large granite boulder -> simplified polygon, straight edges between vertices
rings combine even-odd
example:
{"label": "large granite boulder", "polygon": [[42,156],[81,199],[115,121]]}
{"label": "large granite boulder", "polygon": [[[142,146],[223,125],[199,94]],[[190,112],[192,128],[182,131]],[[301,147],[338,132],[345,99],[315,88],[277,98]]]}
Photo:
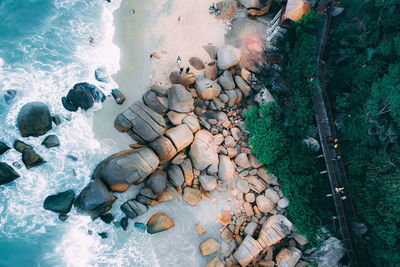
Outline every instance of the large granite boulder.
{"label": "large granite boulder", "polygon": [[169,108],[177,112],[183,112],[181,113],[191,112],[194,108],[194,101],[191,93],[186,90],[185,87],[179,84],[174,84],[169,90],[168,94]]}
{"label": "large granite boulder", "polygon": [[[114,123],[116,129],[122,132],[130,131],[132,138],[139,143],[143,144],[145,143],[154,141],[158,137],[163,135],[166,127],[165,121],[163,117],[159,114],[148,107],[142,103],[138,101],[124,111],[118,115]],[[132,125],[129,130],[130,125]]]}
{"label": "large granite boulder", "polygon": [[67,214],[71,209],[73,202],[74,202],[75,194],[73,190],[66,190],[68,191],[61,192],[54,195],[51,195],[46,198],[43,204],[44,209],[52,211],[63,214]]}
{"label": "large granite boulder", "polygon": [[20,177],[18,173],[16,173],[14,169],[6,163],[2,162],[0,162],[0,185],[6,184],[11,182]]}
{"label": "large granite boulder", "polygon": [[166,131],[165,136],[169,138],[171,140],[175,147],[177,151],[178,152],[182,150],[188,146],[193,142],[193,134],[191,129],[185,124],[182,124],[175,127],[171,128]]}
{"label": "large granite boulder", "polygon": [[149,144],[152,150],[156,153],[159,158],[160,161],[160,165],[163,165],[171,159],[177,154],[177,151],[174,145],[170,139],[164,136],[161,136]]}
{"label": "large granite boulder", "polygon": [[158,214],[154,214],[149,220],[146,225],[147,227],[147,232],[151,234],[159,233],[160,232],[165,231],[171,228],[175,225],[171,218],[170,218],[164,213],[156,213]]}
{"label": "large granite boulder", "polygon": [[221,85],[223,89],[227,90],[231,90],[235,88],[235,84],[233,78],[233,77],[230,71],[225,70],[223,74],[218,78],[218,83]]}
{"label": "large granite boulder", "polygon": [[115,197],[110,193],[108,191],[106,187],[101,180],[95,179],[84,188],[79,195],[75,203],[75,207],[76,207],[78,211],[86,213],[91,216],[93,220],[97,218],[104,213],[111,209],[112,204],[115,200]]}
{"label": "large granite boulder", "polygon": [[[89,93],[92,97],[94,101],[99,102],[104,102],[106,98],[105,94],[96,86],[92,84],[90,84],[86,82],[82,82],[74,85],[73,89],[80,89]],[[67,99],[69,99],[68,96],[67,94]]]}
{"label": "large granite boulder", "polygon": [[168,98],[164,96],[158,96],[154,85],[144,93],[143,98],[143,102],[149,107],[156,112],[161,114],[165,113],[168,109]]}
{"label": "large granite boulder", "polygon": [[132,219],[144,214],[148,209],[147,206],[137,201],[132,199],[125,202],[121,205],[121,209],[126,215],[128,217]]}
{"label": "large granite boulder", "polygon": [[196,134],[193,142],[190,149],[189,155],[195,168],[199,170],[205,170],[209,165],[214,164],[218,162],[217,145],[215,141],[214,136],[209,132],[205,130],[199,130]]}
{"label": "large granite boulder", "polygon": [[106,97],[102,91],[94,85],[90,84],[86,82],[75,84],[73,88],[69,90],[69,91],[66,97],[62,99],[63,105],[67,110],[72,111],[76,111],[79,107],[85,110],[87,110],[92,107],[95,101],[100,102],[104,102]]}
{"label": "large granite boulder", "polygon": [[101,179],[112,191],[125,192],[132,183],[139,184],[159,166],[159,159],[153,151],[147,147],[141,147],[141,148],[129,150],[125,150],[112,155],[101,162],[98,165],[94,171],[92,177],[94,179]]}
{"label": "large granite boulder", "polygon": [[204,100],[210,100],[216,97],[220,94],[221,90],[221,89],[220,85],[216,82],[208,79],[203,76],[198,76],[198,77],[195,84],[196,91],[199,97]]}
{"label": "large granite boulder", "polygon": [[219,49],[217,54],[218,62],[217,60],[218,67],[219,69],[223,69],[223,70],[227,69],[236,65],[240,62],[241,58],[241,54],[239,49],[236,48],[231,45],[225,45]]}
{"label": "large granite boulder", "polygon": [[165,171],[161,169],[156,169],[150,176],[147,181],[147,184],[155,194],[159,194],[160,193],[166,188],[167,182],[167,175]]}
{"label": "large granite boulder", "polygon": [[179,84],[185,87],[186,89],[196,81],[196,76],[192,73],[182,73],[175,71],[170,74],[169,78],[172,84]]}
{"label": "large granite boulder", "polygon": [[31,102],[24,105],[21,109],[18,115],[17,120],[17,125],[22,136],[25,137],[33,136],[35,137],[43,135],[52,128],[52,124],[50,112],[47,105],[43,103],[39,102]]}

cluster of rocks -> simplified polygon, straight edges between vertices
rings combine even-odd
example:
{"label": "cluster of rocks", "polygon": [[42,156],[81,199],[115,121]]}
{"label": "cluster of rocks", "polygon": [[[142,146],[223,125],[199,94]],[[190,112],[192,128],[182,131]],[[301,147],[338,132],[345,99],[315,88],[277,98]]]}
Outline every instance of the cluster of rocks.
{"label": "cluster of rocks", "polygon": [[[58,115],[52,117],[46,104],[39,102],[31,102],[24,105],[19,112],[17,119],[17,125],[22,137],[38,137],[46,134],[52,127],[53,121],[57,126],[62,122]],[[34,150],[33,146],[16,139],[13,144],[14,149],[21,153],[22,157],[22,161],[28,170],[29,169],[38,166],[47,162]],[[9,183],[20,177],[12,167],[4,162],[0,162],[0,185],[3,184]],[[45,147],[50,148],[56,147],[60,145],[58,137],[54,134],[50,134],[45,137],[42,143]],[[8,145],[3,142],[0,142],[0,155],[1,155],[11,149]],[[17,162],[13,162],[13,166],[20,169],[21,165]]]}

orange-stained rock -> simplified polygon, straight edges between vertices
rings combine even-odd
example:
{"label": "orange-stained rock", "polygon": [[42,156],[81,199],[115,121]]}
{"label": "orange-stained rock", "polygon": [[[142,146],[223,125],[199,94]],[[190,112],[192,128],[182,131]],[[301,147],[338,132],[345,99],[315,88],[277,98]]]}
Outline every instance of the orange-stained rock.
{"label": "orange-stained rock", "polygon": [[165,231],[171,228],[175,225],[172,219],[168,217],[165,213],[157,213],[152,216],[147,223],[147,232],[151,234],[159,233],[160,232]]}

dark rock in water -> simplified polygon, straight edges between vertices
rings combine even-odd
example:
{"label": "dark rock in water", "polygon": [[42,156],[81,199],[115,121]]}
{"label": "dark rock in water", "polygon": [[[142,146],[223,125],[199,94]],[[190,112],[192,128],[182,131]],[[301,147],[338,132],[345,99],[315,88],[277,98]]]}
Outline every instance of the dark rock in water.
{"label": "dark rock in water", "polygon": [[119,105],[123,104],[126,99],[124,95],[117,89],[112,89],[112,95],[116,101]]}
{"label": "dark rock in water", "polygon": [[64,192],[63,192],[53,195],[48,196],[45,200],[43,205],[44,209],[52,211],[63,214],[67,214],[71,209],[73,202],[74,202],[75,194],[73,190],[68,190]]}
{"label": "dark rock in water", "polygon": [[[93,97],[94,101],[99,102],[104,102],[106,98],[105,94],[96,86],[88,83],[86,82],[82,82],[84,83],[79,83],[74,85],[73,89],[78,89],[83,90],[89,92],[92,97]],[[67,97],[68,99],[68,96]]]}
{"label": "dark rock in water", "polygon": [[104,223],[109,224],[113,221],[114,217],[113,216],[111,213],[106,213],[108,214],[104,214],[100,216],[100,218]]}
{"label": "dark rock in water", "polygon": [[17,168],[19,169],[23,166],[21,164],[17,162],[13,162],[12,165]]}
{"label": "dark rock in water", "polygon": [[93,220],[97,218],[104,213],[111,209],[112,204],[115,200],[115,197],[110,193],[108,191],[106,187],[101,180],[95,179],[84,188],[79,195],[75,203],[76,210],[84,212],[91,216]]}
{"label": "dark rock in water", "polygon": [[14,149],[15,149],[21,153],[26,149],[32,149],[34,148],[30,145],[23,142],[19,140],[15,140],[14,144],[13,145]]}
{"label": "dark rock in water", "polygon": [[5,102],[7,105],[11,104],[11,103],[16,96],[17,95],[17,91],[13,89],[8,89],[10,90],[6,90],[4,94],[4,98]]}
{"label": "dark rock in water", "polygon": [[125,217],[121,219],[120,224],[123,230],[126,231],[128,226],[128,217]]}
{"label": "dark rock in water", "polygon": [[94,171],[92,177],[94,179],[100,179],[114,191],[123,192],[127,190],[129,186],[133,183],[137,184],[141,182],[150,174],[155,170],[159,163],[159,160],[152,150],[146,147],[142,148],[122,151],[112,155],[101,162],[98,165]]}
{"label": "dark rock in water", "polygon": [[22,160],[28,170],[29,169],[38,166],[47,162],[38,154],[32,149],[26,148],[22,153]]}
{"label": "dark rock in water", "polygon": [[109,238],[108,237],[108,233],[106,232],[102,232],[97,234],[102,238],[103,239]]}
{"label": "dark rock in water", "polygon": [[153,234],[168,230],[169,229],[175,225],[171,218],[170,218],[166,215],[163,213],[157,213],[152,216],[147,223],[147,229],[148,233]]}
{"label": "dark rock in water", "polygon": [[110,78],[105,67],[100,67],[95,70],[95,76],[96,80],[99,80],[97,81],[108,83],[110,79]]}
{"label": "dark rock in water", "polygon": [[0,162],[0,185],[6,184],[11,182],[20,177],[18,173],[16,173],[12,167],[7,164],[3,162]]}
{"label": "dark rock in water", "polygon": [[146,205],[144,205],[137,201],[133,200],[129,200],[127,201],[121,205],[121,209],[129,218],[133,219],[145,213],[147,210],[148,209]]}
{"label": "dark rock in water", "polygon": [[71,155],[67,155],[67,158],[73,160],[73,161],[77,161],[79,159],[75,156]]}
{"label": "dark rock in water", "polygon": [[[93,106],[94,102],[93,96],[86,90],[80,87],[72,88],[74,89],[69,90],[69,91],[66,97],[66,100],[74,106],[80,107],[81,108],[85,110],[87,110]],[[69,109],[68,109],[64,104],[64,106],[67,110],[74,111]]]}
{"label": "dark rock in water", "polygon": [[39,102],[31,102],[24,105],[21,109],[18,115],[17,120],[17,125],[22,136],[25,137],[33,136],[35,137],[43,135],[52,128],[51,117],[50,112],[46,104]]}
{"label": "dark rock in water", "polygon": [[59,217],[59,221],[60,220],[63,222],[67,220],[69,216],[65,214],[59,214],[58,219]]}
{"label": "dark rock in water", "polygon": [[0,141],[0,155],[1,155],[10,149],[10,147],[3,142]]}
{"label": "dark rock in water", "polygon": [[65,109],[69,111],[73,112],[77,111],[78,107],[78,106],[75,105],[70,102],[66,97],[62,97],[62,104]]}
{"label": "dark rock in water", "polygon": [[135,222],[134,225],[134,227],[140,231],[141,232],[145,232],[146,230],[146,225],[142,224],[144,223]]}
{"label": "dark rock in water", "polygon": [[91,235],[93,234],[93,231],[92,230],[88,230],[88,234]]}
{"label": "dark rock in water", "polygon": [[60,143],[58,137],[55,135],[48,135],[44,140],[42,143],[42,145],[46,146],[48,148],[56,147],[60,145]]}
{"label": "dark rock in water", "polygon": [[53,117],[52,115],[52,120],[57,126],[61,124],[62,120],[60,115],[54,115]]}

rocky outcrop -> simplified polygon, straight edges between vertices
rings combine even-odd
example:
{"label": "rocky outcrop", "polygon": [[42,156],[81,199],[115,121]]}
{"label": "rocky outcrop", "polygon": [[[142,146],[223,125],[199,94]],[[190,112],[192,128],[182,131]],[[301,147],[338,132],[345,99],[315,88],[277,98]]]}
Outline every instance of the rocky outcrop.
{"label": "rocky outcrop", "polygon": [[24,105],[21,109],[18,115],[17,120],[17,125],[22,136],[25,137],[33,136],[35,137],[40,136],[45,134],[52,129],[52,124],[50,112],[46,104],[39,102],[31,102]]}
{"label": "rocky outcrop", "polygon": [[92,178],[95,179],[101,179],[112,191],[123,192],[127,190],[131,183],[137,184],[141,182],[156,169],[159,164],[159,160],[155,153],[150,149],[146,147],[135,149],[127,150],[114,154],[99,163],[93,173]]}
{"label": "rocky outcrop", "polygon": [[217,59],[218,57],[217,65],[218,63],[218,68],[223,70],[227,69],[236,65],[240,62],[241,58],[241,54],[239,50],[234,47],[230,45],[225,45],[219,49],[217,53]]}
{"label": "rocky outcrop", "polygon": [[54,195],[51,195],[47,197],[44,201],[43,205],[44,209],[52,211],[63,214],[67,214],[71,209],[73,202],[74,202],[75,194],[73,190],[66,190],[68,191],[61,192]]}
{"label": "rocky outcrop", "polygon": [[196,133],[194,140],[190,148],[189,154],[193,164],[196,169],[200,170],[204,170],[210,165],[214,163],[218,162],[217,146],[214,137],[209,132],[204,130],[200,130],[200,131]]}
{"label": "rocky outcrop", "polygon": [[154,214],[149,220],[146,225],[147,227],[147,232],[151,234],[159,233],[160,232],[165,231],[175,226],[173,220],[163,213],[156,213],[158,214]]}
{"label": "rocky outcrop", "polygon": [[108,191],[106,187],[101,180],[95,179],[84,188],[79,195],[75,203],[75,207],[76,207],[78,211],[86,213],[91,216],[93,220],[97,218],[104,213],[111,209],[111,204],[115,201],[115,197],[110,193]]}
{"label": "rocky outcrop", "polygon": [[143,144],[145,143],[154,141],[158,137],[163,135],[166,127],[165,121],[163,117],[142,103],[140,102],[135,102],[134,104],[124,111],[118,115],[114,123],[116,129],[121,132],[129,132],[132,138],[139,143]]}
{"label": "rocky outcrop", "polygon": [[194,105],[194,101],[191,93],[186,90],[183,86],[178,84],[174,84],[169,90],[168,94],[169,108],[177,112],[191,112],[194,108],[193,103]]}
{"label": "rocky outcrop", "polygon": [[195,81],[195,86],[197,94],[201,99],[206,100],[210,100],[216,97],[220,94],[221,90],[221,89],[220,85],[216,82],[208,79],[203,76],[198,76],[196,82]]}
{"label": "rocky outcrop", "polygon": [[6,184],[11,182],[20,177],[18,173],[16,173],[14,169],[6,163],[2,162],[0,162],[0,185]]}

